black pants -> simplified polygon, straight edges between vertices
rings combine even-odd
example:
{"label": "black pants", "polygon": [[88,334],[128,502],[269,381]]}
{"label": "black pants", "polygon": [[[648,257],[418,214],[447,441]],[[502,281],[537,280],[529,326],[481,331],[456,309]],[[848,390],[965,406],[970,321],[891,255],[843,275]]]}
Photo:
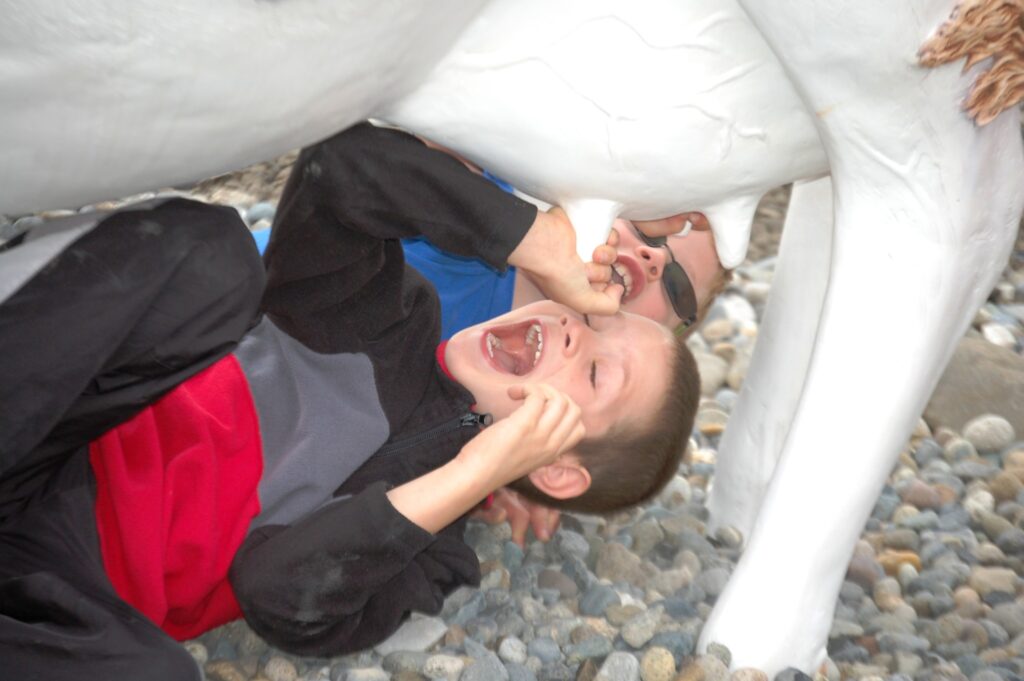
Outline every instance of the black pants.
{"label": "black pants", "polygon": [[[103,571],[94,519],[94,483],[87,457],[88,443],[231,351],[257,319],[264,272],[252,238],[234,210],[174,199],[130,208],[111,215],[65,247],[0,305],[0,663],[5,677],[24,679],[120,679],[193,680],[201,675],[186,651],[118,597]],[[28,242],[0,254],[0,279],[4,267]]]}

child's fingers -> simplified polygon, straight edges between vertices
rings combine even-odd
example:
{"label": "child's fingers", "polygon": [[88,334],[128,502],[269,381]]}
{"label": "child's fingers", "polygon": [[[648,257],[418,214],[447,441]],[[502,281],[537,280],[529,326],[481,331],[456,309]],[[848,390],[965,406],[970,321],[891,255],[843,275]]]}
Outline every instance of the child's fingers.
{"label": "child's fingers", "polygon": [[538,421],[536,428],[539,434],[548,436],[549,441],[551,435],[556,431],[570,409],[571,400],[566,395],[559,393],[549,395]]}
{"label": "child's fingers", "polygon": [[559,455],[570,450],[580,442],[585,434],[585,427],[582,421],[580,408],[573,402],[567,409],[561,420],[551,434],[550,440]]}
{"label": "child's fingers", "polygon": [[507,392],[512,399],[522,401],[522,405],[513,412],[512,417],[534,425],[542,415],[549,397],[550,388],[541,384],[520,384],[508,387]]}
{"label": "child's fingers", "polygon": [[592,262],[601,265],[609,266],[617,258],[617,248],[614,246],[606,244],[602,244],[595,248],[592,255]]}
{"label": "child's fingers", "polygon": [[602,265],[594,262],[585,263],[586,276],[591,285],[610,282],[611,278],[612,269],[610,265]]}
{"label": "child's fingers", "polygon": [[573,426],[570,432],[565,438],[559,451],[559,455],[572,450],[577,445],[582,441],[586,434],[586,429],[582,422],[583,421],[578,421]]}
{"label": "child's fingers", "polygon": [[507,393],[510,398],[517,401],[525,399],[527,393],[526,388],[526,384],[518,384],[507,387]]}
{"label": "child's fingers", "polygon": [[549,385],[544,383],[523,383],[507,387],[507,393],[512,399],[523,400],[532,395],[540,397],[543,399],[550,399],[562,394],[561,392]]}
{"label": "child's fingers", "polygon": [[558,510],[545,507],[539,505],[535,505],[530,511],[531,525],[535,535],[538,539],[544,542],[548,541],[558,527],[560,515]]}
{"label": "child's fingers", "polygon": [[557,393],[545,406],[544,412],[537,424],[537,432],[544,438],[551,453],[556,455],[566,451],[577,443],[579,439],[572,439],[577,424],[582,424],[580,407],[569,397],[562,393]]}

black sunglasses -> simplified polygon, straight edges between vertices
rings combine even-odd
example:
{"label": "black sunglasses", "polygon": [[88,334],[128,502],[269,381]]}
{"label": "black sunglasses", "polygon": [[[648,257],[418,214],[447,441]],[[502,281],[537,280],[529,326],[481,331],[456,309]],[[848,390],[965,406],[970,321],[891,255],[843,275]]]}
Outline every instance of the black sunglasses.
{"label": "black sunglasses", "polygon": [[682,321],[680,328],[685,329],[691,326],[696,321],[698,308],[696,296],[692,283],[682,267],[676,260],[672,251],[668,246],[666,237],[649,237],[636,228],[637,236],[648,246],[654,248],[663,247],[667,250],[671,261],[664,266],[661,280],[668,298],[676,314]]}

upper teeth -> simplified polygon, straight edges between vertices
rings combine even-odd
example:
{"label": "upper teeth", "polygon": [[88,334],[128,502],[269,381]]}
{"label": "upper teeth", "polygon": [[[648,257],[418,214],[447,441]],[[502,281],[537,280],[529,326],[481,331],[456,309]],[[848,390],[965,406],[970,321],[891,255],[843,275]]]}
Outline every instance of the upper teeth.
{"label": "upper teeth", "polygon": [[543,346],[543,341],[542,328],[539,322],[531,325],[526,334],[526,342],[528,345],[536,339],[536,346],[534,360],[534,366],[536,366],[541,354]]}
{"label": "upper teeth", "polygon": [[488,332],[486,340],[487,342],[487,347],[489,355],[492,359],[494,356],[494,352],[495,348],[501,346],[501,341],[492,333]]}
{"label": "upper teeth", "polygon": [[624,296],[628,296],[632,289],[632,278],[628,268],[617,262],[613,262],[612,267],[615,271],[622,279],[624,290]]}

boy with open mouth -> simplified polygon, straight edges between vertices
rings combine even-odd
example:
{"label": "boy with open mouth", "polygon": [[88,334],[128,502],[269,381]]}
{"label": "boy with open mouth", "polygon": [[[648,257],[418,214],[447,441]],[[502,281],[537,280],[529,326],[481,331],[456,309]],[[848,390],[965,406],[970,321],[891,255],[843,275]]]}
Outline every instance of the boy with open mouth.
{"label": "boy with open mouth", "polygon": [[[451,589],[480,580],[476,555],[462,542],[465,514],[496,488],[509,483],[547,504],[593,512],[610,511],[649,499],[674,475],[695,415],[699,382],[690,352],[669,330],[646,318],[613,312],[622,291],[592,292],[572,239],[528,204],[511,206],[488,181],[455,191],[444,169],[425,171],[420,143],[400,133],[356,127],[303,152],[284,193],[263,268],[235,211],[174,199],[43,226],[0,256],[0,273],[23,281],[0,282],[0,373],[6,380],[0,399],[0,655],[10,673],[20,677],[197,679],[200,675],[188,653],[174,643],[241,616],[267,641],[292,653],[325,656],[366,648],[388,636],[412,610],[436,613]],[[404,262],[399,238],[421,234],[452,252],[479,257],[496,267],[515,264],[588,312],[544,300],[468,329],[439,346],[439,312],[434,290]]]}

